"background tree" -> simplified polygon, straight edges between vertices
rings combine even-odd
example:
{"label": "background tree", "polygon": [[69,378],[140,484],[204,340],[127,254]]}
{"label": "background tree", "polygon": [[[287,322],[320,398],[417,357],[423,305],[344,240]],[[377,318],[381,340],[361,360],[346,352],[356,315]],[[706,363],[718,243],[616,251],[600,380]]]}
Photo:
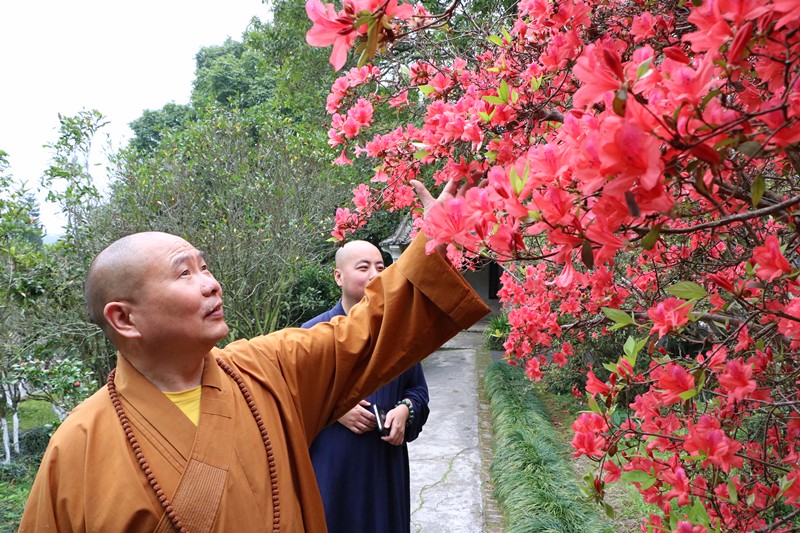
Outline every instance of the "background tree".
{"label": "background tree", "polygon": [[11,175],[7,174],[8,164],[5,152],[0,151],[0,426],[2,430],[3,454],[2,462],[7,465],[12,459],[12,451],[19,455],[19,421],[17,412],[22,396],[22,382],[19,375],[12,370],[23,358],[24,332],[29,323],[29,317],[44,292],[46,271],[42,266],[42,230],[38,218],[38,206],[29,191],[15,182]]}

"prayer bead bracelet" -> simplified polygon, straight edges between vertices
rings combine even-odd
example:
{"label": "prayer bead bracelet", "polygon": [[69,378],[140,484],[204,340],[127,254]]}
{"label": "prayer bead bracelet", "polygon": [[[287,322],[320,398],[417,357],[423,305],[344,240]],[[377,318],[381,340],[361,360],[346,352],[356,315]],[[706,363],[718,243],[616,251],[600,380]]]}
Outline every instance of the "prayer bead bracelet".
{"label": "prayer bead bracelet", "polygon": [[406,422],[407,427],[411,425],[414,421],[415,417],[415,411],[413,405],[411,401],[407,399],[403,399],[397,402],[396,407],[402,404],[406,405],[409,411],[409,418]]}

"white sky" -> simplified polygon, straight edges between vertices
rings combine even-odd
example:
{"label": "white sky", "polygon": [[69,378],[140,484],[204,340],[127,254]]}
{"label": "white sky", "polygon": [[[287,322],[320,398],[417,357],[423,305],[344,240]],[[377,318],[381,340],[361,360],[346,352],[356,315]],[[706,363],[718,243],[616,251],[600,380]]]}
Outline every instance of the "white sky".
{"label": "white sky", "polygon": [[[58,113],[71,117],[83,109],[98,109],[110,123],[95,140],[92,161],[99,164],[103,156],[94,154],[105,141],[103,131],[109,135],[115,150],[133,134],[127,124],[140,116],[144,109],[159,109],[169,102],[188,103],[194,74],[196,53],[204,46],[222,44],[228,36],[239,41],[253,16],[269,21],[268,7],[258,0],[0,0],[0,148],[9,154],[10,172],[18,181],[26,181],[30,188],[38,187],[39,178],[50,163],[51,152],[42,145],[55,142],[58,136]],[[59,234],[63,222],[53,206],[41,204],[42,220],[48,234]],[[99,183],[105,173],[101,164],[93,175]]]}

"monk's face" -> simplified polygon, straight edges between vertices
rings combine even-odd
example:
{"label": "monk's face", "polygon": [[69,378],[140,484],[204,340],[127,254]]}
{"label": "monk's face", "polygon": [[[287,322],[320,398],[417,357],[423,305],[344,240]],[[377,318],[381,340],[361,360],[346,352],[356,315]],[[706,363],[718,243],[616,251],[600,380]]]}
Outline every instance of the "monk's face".
{"label": "monk's face", "polygon": [[165,351],[207,350],[228,334],[222,307],[222,288],[209,270],[202,254],[185,240],[169,234],[156,234],[141,246],[142,271],[141,284],[132,314],[144,342]]}
{"label": "monk's face", "polygon": [[343,259],[334,272],[336,282],[341,287],[344,298],[354,303],[359,301],[363,298],[365,285],[384,269],[384,263],[380,251],[370,243],[359,241],[347,244],[343,250],[345,253]]}

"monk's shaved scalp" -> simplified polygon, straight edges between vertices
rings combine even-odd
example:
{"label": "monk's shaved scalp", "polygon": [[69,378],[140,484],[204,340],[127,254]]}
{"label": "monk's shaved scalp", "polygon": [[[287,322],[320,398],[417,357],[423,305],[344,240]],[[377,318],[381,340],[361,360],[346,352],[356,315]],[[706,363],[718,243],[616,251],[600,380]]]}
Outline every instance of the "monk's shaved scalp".
{"label": "monk's shaved scalp", "polygon": [[365,250],[376,250],[380,255],[380,250],[370,242],[362,240],[357,240],[355,241],[351,241],[345,244],[336,251],[335,258],[335,267],[340,269],[357,257],[363,254]]}
{"label": "monk's shaved scalp", "polygon": [[144,271],[142,267],[144,260],[142,250],[143,244],[158,236],[167,235],[157,232],[145,232],[125,236],[112,243],[98,254],[92,262],[87,272],[85,287],[85,297],[90,321],[98,325],[108,337],[110,332],[108,324],[104,316],[104,307],[111,301],[135,301],[137,290],[141,285],[142,277]]}

